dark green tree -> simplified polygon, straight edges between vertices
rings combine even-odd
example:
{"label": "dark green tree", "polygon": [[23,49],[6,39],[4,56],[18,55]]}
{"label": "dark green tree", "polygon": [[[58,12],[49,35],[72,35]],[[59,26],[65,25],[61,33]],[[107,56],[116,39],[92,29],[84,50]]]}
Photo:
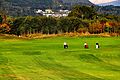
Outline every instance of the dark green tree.
{"label": "dark green tree", "polygon": [[1,15],[0,16],[0,25],[3,21],[3,19]]}
{"label": "dark green tree", "polygon": [[18,17],[20,18],[16,18],[13,22],[13,24],[11,24],[11,27],[10,34],[20,35],[21,31],[20,32],[19,27],[22,23],[23,25],[23,21],[26,19],[23,17]]}
{"label": "dark green tree", "polygon": [[94,8],[95,7],[85,6],[75,6],[72,10],[70,14],[69,12],[69,17],[73,17],[71,16],[80,18],[85,19],[94,19],[95,16],[97,16],[97,14]]}

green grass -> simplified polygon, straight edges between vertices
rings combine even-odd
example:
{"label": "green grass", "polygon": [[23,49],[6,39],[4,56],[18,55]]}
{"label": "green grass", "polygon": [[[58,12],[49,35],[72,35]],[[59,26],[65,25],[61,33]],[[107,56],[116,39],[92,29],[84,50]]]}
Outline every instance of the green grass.
{"label": "green grass", "polygon": [[[33,39],[29,40],[10,38],[11,39],[5,38],[5,39],[0,37],[0,80],[120,80],[120,37],[61,37],[42,39]],[[68,43],[69,47],[68,49],[63,49],[63,42],[65,41]],[[100,47],[100,49],[95,49],[95,43],[99,41]],[[87,42],[89,46],[89,49],[84,49],[84,42]]]}

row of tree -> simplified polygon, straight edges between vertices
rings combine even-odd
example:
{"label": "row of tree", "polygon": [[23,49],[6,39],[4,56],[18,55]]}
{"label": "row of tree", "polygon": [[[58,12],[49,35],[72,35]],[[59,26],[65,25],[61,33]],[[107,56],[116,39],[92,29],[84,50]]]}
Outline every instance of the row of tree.
{"label": "row of tree", "polygon": [[32,16],[20,17],[12,18],[8,17],[6,20],[6,17],[4,15],[0,16],[0,31],[1,33],[5,33],[19,35],[33,34],[37,33],[48,34],[56,34],[70,32],[79,32],[77,33],[85,32],[83,33],[88,32],[93,34],[106,33],[104,32],[112,33],[116,33],[120,34],[120,16],[108,15],[103,15],[96,13],[94,7],[81,6],[75,6],[71,12],[68,17],[56,18],[52,17],[38,16]]}
{"label": "row of tree", "polygon": [[16,18],[12,23],[11,21],[10,29],[9,33],[12,34],[20,35],[27,34],[33,34],[37,33],[48,34],[56,34],[70,32],[79,32],[77,33],[85,32],[83,33],[88,32],[93,34],[106,33],[104,32],[113,33],[120,33],[120,22],[116,21],[112,21],[108,20],[109,21],[102,19],[104,20],[97,20],[99,19],[94,20],[90,20],[84,19],[85,20],[75,17],[69,17],[61,18],[45,17],[35,17],[27,16],[29,17],[24,17]]}

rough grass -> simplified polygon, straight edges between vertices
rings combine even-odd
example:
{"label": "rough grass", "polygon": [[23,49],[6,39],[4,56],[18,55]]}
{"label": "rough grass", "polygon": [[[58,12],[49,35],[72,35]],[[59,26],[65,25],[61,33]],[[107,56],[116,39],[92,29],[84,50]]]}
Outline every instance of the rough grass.
{"label": "rough grass", "polygon": [[[8,38],[0,38],[0,80],[119,80],[120,78],[120,37],[91,37],[87,36],[89,37],[55,37],[44,39],[32,39],[26,40],[28,39]],[[68,49],[63,49],[63,42],[65,41],[68,43],[69,47]],[[89,49],[84,49],[83,45],[85,41],[86,42],[87,42],[89,46]],[[100,49],[95,49],[95,45],[96,41],[100,43]]]}

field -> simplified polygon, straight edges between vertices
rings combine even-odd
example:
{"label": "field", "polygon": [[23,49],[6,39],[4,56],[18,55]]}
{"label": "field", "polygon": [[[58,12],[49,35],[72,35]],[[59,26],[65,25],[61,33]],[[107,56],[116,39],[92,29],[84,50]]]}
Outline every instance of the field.
{"label": "field", "polygon": [[[5,38],[7,37],[3,38],[0,37],[0,80],[120,80],[120,37],[60,37],[41,39],[25,39]],[[68,49],[63,49],[63,42],[65,41],[68,43],[69,47]],[[99,41],[100,47],[100,49],[95,49],[95,43]],[[87,42],[89,46],[89,49],[84,49],[84,42]]]}

